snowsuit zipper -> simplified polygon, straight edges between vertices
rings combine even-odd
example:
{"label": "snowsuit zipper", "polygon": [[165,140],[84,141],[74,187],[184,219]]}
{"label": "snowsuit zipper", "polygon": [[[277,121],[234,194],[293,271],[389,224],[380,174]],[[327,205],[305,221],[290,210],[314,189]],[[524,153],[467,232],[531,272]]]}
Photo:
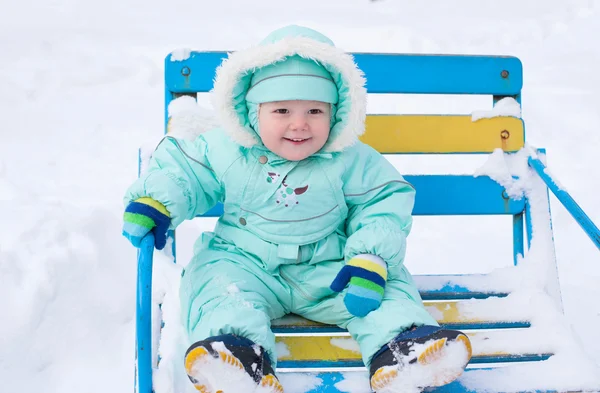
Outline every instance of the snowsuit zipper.
{"label": "snowsuit zipper", "polygon": [[294,283],[287,274],[285,274],[281,268],[279,272],[282,278],[306,299],[312,302],[317,302],[320,300],[310,295],[306,292],[299,286]]}

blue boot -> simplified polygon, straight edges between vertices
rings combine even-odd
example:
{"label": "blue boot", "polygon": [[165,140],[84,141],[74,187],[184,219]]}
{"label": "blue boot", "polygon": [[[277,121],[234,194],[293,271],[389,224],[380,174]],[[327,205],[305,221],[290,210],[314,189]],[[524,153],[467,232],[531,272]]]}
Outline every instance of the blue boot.
{"label": "blue boot", "polygon": [[241,389],[248,392],[254,391],[258,386],[262,387],[260,392],[283,393],[283,388],[276,376],[271,364],[268,354],[265,353],[263,348],[247,338],[230,334],[206,338],[207,339],[192,344],[186,352],[185,359],[186,374],[200,393],[211,393],[235,391]]}
{"label": "blue boot", "polygon": [[372,390],[376,392],[394,392],[419,391],[425,388],[445,385],[453,381],[461,375],[470,360],[472,353],[471,343],[468,337],[460,331],[443,329],[437,326],[426,326],[413,327],[413,328],[401,333],[379,350],[372,358],[370,366],[370,381]]}

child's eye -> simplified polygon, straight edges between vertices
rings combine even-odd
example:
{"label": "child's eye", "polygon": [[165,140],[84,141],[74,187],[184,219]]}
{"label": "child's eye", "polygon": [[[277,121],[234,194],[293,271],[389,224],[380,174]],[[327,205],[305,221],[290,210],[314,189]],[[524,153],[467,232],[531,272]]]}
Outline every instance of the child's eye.
{"label": "child's eye", "polygon": [[310,112],[308,113],[312,114],[316,114],[325,113],[320,109],[312,109],[308,111]]}
{"label": "child's eye", "polygon": [[279,108],[281,109],[277,109],[273,112],[275,113],[282,114],[286,114],[290,112],[288,110],[284,108]]}

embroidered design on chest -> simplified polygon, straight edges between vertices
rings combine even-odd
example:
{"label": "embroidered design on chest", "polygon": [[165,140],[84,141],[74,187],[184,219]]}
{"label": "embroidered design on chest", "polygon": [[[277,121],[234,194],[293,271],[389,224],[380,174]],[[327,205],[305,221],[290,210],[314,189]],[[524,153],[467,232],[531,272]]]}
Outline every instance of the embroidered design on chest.
{"label": "embroidered design on chest", "polygon": [[[285,176],[280,186],[276,192],[276,203],[283,206],[287,207],[291,207],[299,204],[297,196],[305,193],[308,189],[308,184],[304,186],[298,187],[290,186],[287,182],[287,176]],[[274,172],[268,172],[267,182],[271,183],[275,181],[281,175]]]}

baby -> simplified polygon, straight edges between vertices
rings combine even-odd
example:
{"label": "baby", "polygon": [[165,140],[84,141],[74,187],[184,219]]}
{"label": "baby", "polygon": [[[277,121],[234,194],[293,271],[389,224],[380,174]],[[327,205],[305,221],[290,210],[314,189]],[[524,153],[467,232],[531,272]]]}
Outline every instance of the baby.
{"label": "baby", "polygon": [[[130,187],[125,198],[124,234],[136,247],[150,230],[154,233],[156,249],[164,248],[168,229],[207,211],[220,201],[225,208],[213,232],[204,233],[195,246],[194,257],[184,271],[180,294],[184,324],[191,343],[184,360],[187,373],[199,392],[214,393],[225,389],[225,382],[237,369],[251,387],[246,391],[284,392],[274,372],[277,358],[270,322],[289,313],[346,329],[359,344],[374,392],[400,392],[394,387],[411,366],[434,370],[421,387],[445,385],[459,376],[471,358],[471,345],[465,333],[441,328],[424,307],[417,288],[403,263],[408,235],[411,228],[415,190],[381,154],[358,140],[365,127],[366,99],[365,80],[350,55],[335,47],[328,38],[309,28],[290,26],[272,32],[258,47],[230,54],[217,71],[213,94],[221,127],[199,135],[192,143],[167,135],[153,154],[147,172]],[[170,119],[170,129],[183,128],[186,119]]]}

